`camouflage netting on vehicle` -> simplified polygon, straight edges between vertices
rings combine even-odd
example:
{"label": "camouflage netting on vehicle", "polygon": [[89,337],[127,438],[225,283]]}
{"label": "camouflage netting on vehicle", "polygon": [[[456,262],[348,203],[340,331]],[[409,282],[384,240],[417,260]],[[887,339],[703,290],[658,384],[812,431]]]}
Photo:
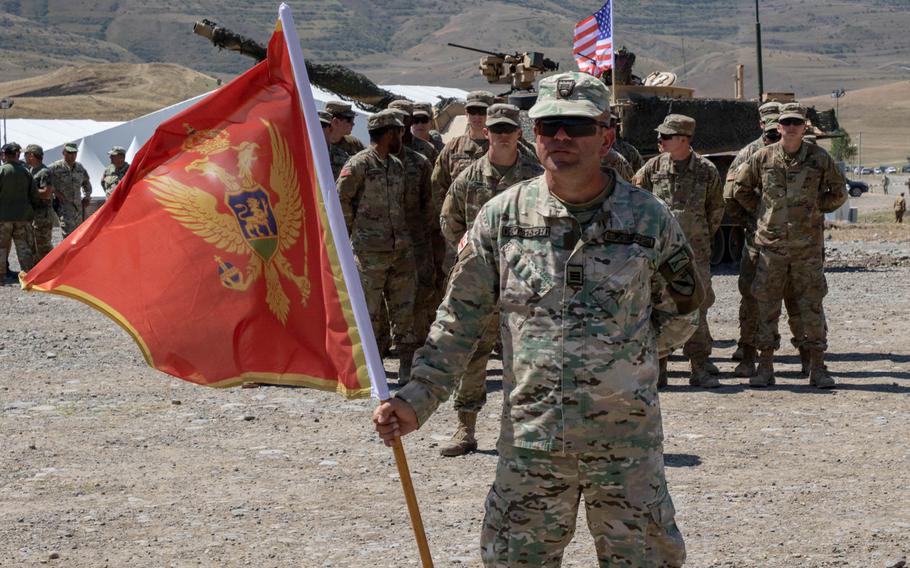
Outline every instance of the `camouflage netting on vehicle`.
{"label": "camouflage netting on vehicle", "polygon": [[635,99],[623,114],[623,138],[632,144],[645,156],[652,156],[658,153],[656,128],[667,114],[678,113],[694,118],[697,124],[692,143],[693,149],[702,154],[737,151],[760,136],[759,117],[756,102],[715,99],[665,99],[654,97]]}
{"label": "camouflage netting on vehicle", "polygon": [[323,89],[334,92],[346,100],[356,102],[365,110],[372,112],[386,108],[391,101],[402,97],[381,88],[363,75],[344,66],[332,64],[315,64],[307,62],[307,69],[311,82]]}

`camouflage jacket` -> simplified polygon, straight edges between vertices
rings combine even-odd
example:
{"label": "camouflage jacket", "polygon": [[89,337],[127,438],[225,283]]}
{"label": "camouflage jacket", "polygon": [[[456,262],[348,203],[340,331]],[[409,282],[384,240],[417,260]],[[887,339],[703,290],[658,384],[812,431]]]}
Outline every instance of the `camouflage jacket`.
{"label": "camouflage jacket", "polygon": [[437,211],[439,211],[448,189],[455,178],[475,160],[487,152],[489,144],[487,139],[473,140],[468,132],[451,140],[446,144],[436,160],[432,176],[432,186],[434,203]]}
{"label": "camouflage jacket", "polygon": [[685,236],[667,207],[651,195],[618,178],[590,224],[582,231],[576,218],[549,192],[544,175],[515,185],[486,203],[479,212],[451,275],[447,292],[425,345],[416,353],[411,382],[396,395],[413,405],[421,426],[456,387],[479,339],[498,308],[503,351],[503,407],[499,447],[515,446],[556,453],[609,451],[612,447],[655,447],[663,440],[657,388],[658,355],[683,344],[694,331],[703,292]]}
{"label": "camouflage jacket", "polygon": [[629,163],[632,169],[633,173],[638,171],[643,166],[644,162],[642,157],[638,150],[631,144],[617,136],[613,146],[613,149],[623,156]]}
{"label": "camouflage jacket", "polygon": [[609,153],[602,159],[601,164],[602,169],[607,168],[613,168],[624,180],[631,181],[634,175],[635,171],[625,157],[614,149],[611,149]]}
{"label": "camouflage jacket", "polygon": [[537,162],[530,159],[523,152],[518,152],[516,163],[501,176],[498,170],[489,160],[489,154],[484,155],[459,174],[448,190],[442,208],[439,221],[442,234],[453,250],[457,250],[459,242],[473,223],[480,208],[493,197],[519,182],[541,175],[544,170]]}
{"label": "camouflage jacket", "polygon": [[404,169],[402,163],[392,155],[384,161],[372,147],[351,157],[342,170],[337,181],[337,188],[352,247],[355,252],[388,251],[410,247],[410,240],[407,220],[404,213],[405,201]]}
{"label": "camouflage jacket", "polygon": [[106,196],[108,199],[113,191],[125,175],[130,165],[128,162],[125,162],[121,168],[117,169],[113,164],[109,164],[105,169],[102,176],[101,184]]}
{"label": "camouflage jacket", "polygon": [[[42,163],[35,167],[29,167],[28,170],[34,180],[36,189],[40,191],[49,187],[53,191],[52,175],[49,169],[45,164]],[[39,195],[41,198],[41,203],[38,208],[45,208],[51,205],[53,197],[53,193],[51,192],[46,195]]]}
{"label": "camouflage jacket", "polygon": [[724,212],[723,192],[719,174],[714,164],[692,151],[684,168],[679,168],[667,152],[650,159],[635,175],[631,183],[650,191],[666,202],[679,222],[692,248],[701,263],[710,258],[711,247],[715,231],[719,228]]}
{"label": "camouflage jacket", "polygon": [[34,181],[27,168],[18,162],[3,164],[0,168],[0,222],[16,222],[31,221],[34,217],[34,208],[41,206],[41,201]]}
{"label": "camouflage jacket", "polygon": [[824,213],[834,211],[847,200],[846,181],[831,156],[823,149],[815,144],[803,143],[795,157],[788,156],[779,142],[757,151],[739,167],[735,174],[733,198],[756,218],[755,244],[760,247],[776,248],[784,252],[790,249],[803,247],[820,250],[823,244]]}
{"label": "camouflage jacket", "polygon": [[430,186],[431,166],[429,160],[422,154],[403,145],[400,153],[396,157],[403,163],[404,173],[404,213],[408,223],[409,232],[412,242],[416,246],[425,246],[429,241],[430,230],[436,227],[438,222],[435,218],[435,210],[432,203]]}
{"label": "camouflage jacket", "polygon": [[58,197],[62,195],[65,199],[72,203],[78,204],[80,200],[80,188],[83,197],[90,197],[92,192],[92,188],[88,173],[80,162],[75,162],[71,168],[63,159],[53,162],[49,167],[51,174],[55,191]]}
{"label": "camouflage jacket", "polygon": [[366,149],[363,143],[355,136],[351,134],[346,135],[336,144],[350,156],[352,156]]}
{"label": "camouflage jacket", "polygon": [[894,201],[893,209],[895,212],[902,213],[906,211],[906,202],[903,197],[899,197]]}
{"label": "camouflage jacket", "polygon": [[411,149],[421,154],[428,159],[431,169],[439,154],[439,152],[431,143],[416,137],[412,137],[405,145]]}
{"label": "camouflage jacket", "polygon": [[760,149],[766,146],[762,136],[739,151],[727,171],[724,187],[725,210],[732,220],[743,226],[746,230],[746,234],[747,242],[751,243],[755,228],[755,218],[747,211],[733,198],[733,194],[735,175],[741,164],[745,162],[749,157]]}
{"label": "camouflage jacket", "polygon": [[334,178],[337,180],[344,166],[351,157],[337,144],[328,144],[328,151],[332,170]]}

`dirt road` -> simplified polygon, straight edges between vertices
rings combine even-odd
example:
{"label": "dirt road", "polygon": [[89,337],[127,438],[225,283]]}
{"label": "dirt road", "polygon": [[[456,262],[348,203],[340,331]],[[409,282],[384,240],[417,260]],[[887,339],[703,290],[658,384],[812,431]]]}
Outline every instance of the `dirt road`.
{"label": "dirt road", "polygon": [[[139,567],[386,567],[419,565],[390,451],[377,442],[370,425],[371,400],[350,402],[316,391],[279,388],[208,390],[146,369],[137,348],[117,325],[78,302],[0,287],[0,566]],[[910,554],[910,340],[910,238],[883,243],[857,240],[829,241],[829,295],[825,306],[830,329],[830,368],[839,383],[838,390],[818,392],[799,376],[796,352],[787,342],[780,355],[778,387],[752,391],[731,375],[738,299],[733,271],[720,269],[714,279],[718,300],[710,315],[715,342],[714,359],[725,373],[724,388],[709,392],[688,388],[683,360],[671,361],[671,385],[662,395],[668,477],[692,567],[886,567]],[[438,458],[438,446],[450,433],[454,420],[450,402],[421,430],[405,440],[436,566],[477,566],[483,500],[494,473],[501,371],[490,369],[491,400],[479,419],[481,452],[462,458]],[[563,566],[594,566],[593,546],[582,515]]]}

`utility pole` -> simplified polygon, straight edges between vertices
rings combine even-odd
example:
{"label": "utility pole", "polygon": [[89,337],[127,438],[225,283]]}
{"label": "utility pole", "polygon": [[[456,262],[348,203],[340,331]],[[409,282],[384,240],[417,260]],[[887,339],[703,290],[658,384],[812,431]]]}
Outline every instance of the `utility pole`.
{"label": "utility pole", "polygon": [[863,163],[862,156],[862,132],[859,132],[858,135],[859,142],[858,143],[859,167],[860,165],[860,175],[862,176]]}
{"label": "utility pole", "polygon": [[757,65],[757,76],[759,95],[758,101],[761,102],[764,91],[763,80],[762,46],[761,41],[761,27],[759,15],[759,5],[758,0],[755,0],[755,14],[756,20],[755,24],[756,30],[756,43]]}
{"label": "utility pole", "polygon": [[839,89],[835,89],[832,93],[832,97],[835,98],[836,102],[835,116],[839,121],[839,99],[845,95],[845,89],[841,88]]}
{"label": "utility pole", "polygon": [[0,102],[0,110],[2,110],[3,130],[3,144],[7,144],[7,110],[13,107],[14,101],[10,98],[3,98]]}
{"label": "utility pole", "polygon": [[685,39],[683,36],[681,39],[682,44],[681,48],[682,48],[683,75],[683,84],[685,84],[686,77],[687,73],[687,65],[685,47]]}

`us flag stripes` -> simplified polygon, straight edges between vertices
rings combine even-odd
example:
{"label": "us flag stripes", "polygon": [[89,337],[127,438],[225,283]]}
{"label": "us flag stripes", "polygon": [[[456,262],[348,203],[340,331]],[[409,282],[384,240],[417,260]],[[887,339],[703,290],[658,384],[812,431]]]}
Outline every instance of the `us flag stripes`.
{"label": "us flag stripes", "polygon": [[613,68],[613,19],[612,0],[608,0],[597,12],[577,23],[574,29],[574,40],[573,53],[580,70],[598,76],[607,70]]}

